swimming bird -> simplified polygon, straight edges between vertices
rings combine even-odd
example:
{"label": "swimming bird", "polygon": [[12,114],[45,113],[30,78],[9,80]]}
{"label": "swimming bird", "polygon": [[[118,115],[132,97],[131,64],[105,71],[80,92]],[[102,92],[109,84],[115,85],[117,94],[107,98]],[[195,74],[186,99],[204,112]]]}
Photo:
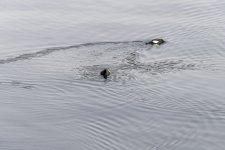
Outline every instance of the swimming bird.
{"label": "swimming bird", "polygon": [[103,70],[100,72],[100,76],[101,74],[106,80],[110,74],[109,68],[108,70],[107,68]]}
{"label": "swimming bird", "polygon": [[144,44],[148,45],[149,44],[154,45],[155,44],[160,45],[166,42],[162,39],[152,39],[152,40]]}

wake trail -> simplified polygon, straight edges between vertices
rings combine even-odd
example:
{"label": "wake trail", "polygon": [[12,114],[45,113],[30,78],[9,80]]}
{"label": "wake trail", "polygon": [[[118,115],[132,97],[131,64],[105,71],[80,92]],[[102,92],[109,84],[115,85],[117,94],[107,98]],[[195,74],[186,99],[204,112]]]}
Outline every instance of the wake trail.
{"label": "wake trail", "polygon": [[137,42],[143,42],[141,41],[125,41],[123,42],[101,42],[89,43],[74,45],[70,46],[56,47],[47,48],[40,51],[35,52],[31,53],[22,54],[18,56],[10,58],[5,59],[1,59],[0,62],[0,64],[4,64],[20,61],[34,58],[39,57],[45,56],[50,54],[54,52],[65,50],[68,50],[74,48],[78,48],[88,46],[100,45],[111,44],[123,44]]}

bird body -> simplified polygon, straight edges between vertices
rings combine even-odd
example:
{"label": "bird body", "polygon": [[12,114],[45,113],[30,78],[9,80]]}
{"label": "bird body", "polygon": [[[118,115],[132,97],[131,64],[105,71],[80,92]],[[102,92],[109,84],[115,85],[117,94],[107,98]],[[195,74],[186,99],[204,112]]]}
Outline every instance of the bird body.
{"label": "bird body", "polygon": [[152,45],[157,44],[155,45],[160,45],[166,42],[162,39],[152,39],[152,40],[146,43],[146,45],[151,44]]}
{"label": "bird body", "polygon": [[109,68],[108,70],[107,68],[103,70],[100,72],[100,76],[101,74],[106,80],[110,74]]}

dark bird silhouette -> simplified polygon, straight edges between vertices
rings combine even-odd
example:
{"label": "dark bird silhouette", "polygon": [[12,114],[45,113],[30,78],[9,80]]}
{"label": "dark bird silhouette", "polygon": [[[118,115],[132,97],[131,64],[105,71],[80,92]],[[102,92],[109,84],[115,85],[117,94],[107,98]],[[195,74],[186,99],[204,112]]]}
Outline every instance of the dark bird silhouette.
{"label": "dark bird silhouette", "polygon": [[100,72],[100,76],[101,74],[106,80],[110,74],[109,68],[108,70],[107,68],[103,70]]}
{"label": "dark bird silhouette", "polygon": [[152,39],[152,40],[144,44],[147,44],[145,45],[151,44],[152,45],[157,44],[155,45],[160,45],[166,42],[162,39]]}

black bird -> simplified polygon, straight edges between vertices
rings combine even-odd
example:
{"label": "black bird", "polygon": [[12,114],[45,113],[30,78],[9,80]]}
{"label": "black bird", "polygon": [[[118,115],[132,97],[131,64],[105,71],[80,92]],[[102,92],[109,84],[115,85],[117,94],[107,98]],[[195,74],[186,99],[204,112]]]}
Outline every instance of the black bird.
{"label": "black bird", "polygon": [[103,70],[100,72],[100,76],[101,74],[106,80],[110,74],[109,68],[108,70],[107,68]]}
{"label": "black bird", "polygon": [[152,40],[144,44],[147,44],[145,45],[151,44],[152,45],[157,44],[155,45],[160,45],[166,42],[162,39],[152,39]]}

